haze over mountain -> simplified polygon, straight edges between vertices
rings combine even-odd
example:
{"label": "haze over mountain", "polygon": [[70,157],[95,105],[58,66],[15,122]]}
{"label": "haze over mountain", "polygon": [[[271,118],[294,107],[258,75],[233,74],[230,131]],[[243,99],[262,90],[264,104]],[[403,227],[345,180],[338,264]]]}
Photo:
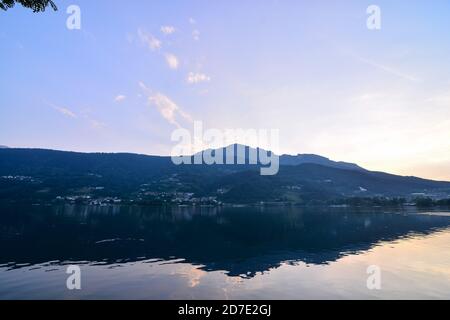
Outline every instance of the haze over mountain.
{"label": "haze over mountain", "polygon": [[[401,197],[410,198],[419,193],[429,195],[435,198],[447,198],[450,194],[450,182],[443,182],[411,177],[406,177],[365,170],[357,165],[332,161],[326,158],[314,155],[280,156],[281,165],[278,174],[273,176],[261,176],[259,171],[260,165],[174,165],[170,157],[151,156],[122,153],[113,154],[99,153],[82,153],[35,149],[10,149],[0,149],[0,200],[33,201],[37,200],[48,201],[64,196],[115,197],[144,201],[169,195],[189,194],[193,197],[212,197],[227,203],[286,202],[300,204],[307,204],[313,202],[327,202],[335,200],[356,197]],[[246,147],[246,157],[252,148]]]}

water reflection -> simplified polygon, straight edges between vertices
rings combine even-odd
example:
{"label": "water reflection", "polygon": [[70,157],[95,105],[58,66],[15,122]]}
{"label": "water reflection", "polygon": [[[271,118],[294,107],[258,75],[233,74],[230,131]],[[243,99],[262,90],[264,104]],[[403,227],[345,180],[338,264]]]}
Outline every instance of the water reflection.
{"label": "water reflection", "polygon": [[280,266],[301,263],[313,265],[326,265],[343,257],[363,253],[380,243],[419,235],[425,235],[450,226],[450,217],[445,215],[418,214],[414,212],[395,212],[367,210],[300,208],[157,208],[133,206],[114,206],[102,207],[65,205],[53,207],[41,206],[36,207],[4,206],[0,207],[0,268],[11,270],[25,268],[68,264],[73,262],[119,268],[127,263],[141,261],[148,263],[180,263],[189,277],[189,285],[194,288],[206,272],[222,271],[231,279],[249,279]]}

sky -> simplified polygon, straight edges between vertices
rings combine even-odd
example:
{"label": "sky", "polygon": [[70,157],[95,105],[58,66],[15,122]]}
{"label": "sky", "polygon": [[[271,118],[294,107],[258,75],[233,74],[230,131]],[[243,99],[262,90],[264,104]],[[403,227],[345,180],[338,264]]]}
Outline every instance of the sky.
{"label": "sky", "polygon": [[[192,128],[192,121],[202,121],[206,128],[278,129],[280,137],[278,152],[287,154],[314,153],[337,160],[357,163],[367,169],[450,181],[450,2],[446,0],[425,1],[407,0],[388,1],[374,0],[309,1],[291,0],[144,1],[70,0],[53,0],[59,7],[59,12],[34,13],[19,6],[0,14],[0,145],[92,152],[130,152],[155,155],[169,155],[175,144],[170,137],[176,128]],[[381,30],[371,30],[367,28],[368,5],[377,5],[381,11]],[[72,4],[78,5],[81,13],[81,29],[70,30],[66,25],[69,15],[65,10]]]}

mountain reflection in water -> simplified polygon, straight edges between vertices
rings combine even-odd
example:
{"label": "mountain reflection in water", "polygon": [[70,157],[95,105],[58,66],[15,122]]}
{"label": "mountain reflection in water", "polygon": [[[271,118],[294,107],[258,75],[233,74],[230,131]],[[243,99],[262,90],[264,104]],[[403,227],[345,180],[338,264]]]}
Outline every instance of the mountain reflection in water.
{"label": "mountain reflection in water", "polygon": [[63,206],[10,206],[0,206],[0,268],[11,270],[51,262],[56,266],[75,263],[94,265],[111,265],[136,261],[168,261],[192,264],[204,271],[223,271],[231,277],[251,278],[258,274],[278,267],[282,264],[294,264],[300,262],[313,265],[326,265],[348,255],[357,255],[372,248],[381,242],[403,239],[416,234],[426,235],[450,227],[450,215],[433,215],[383,209],[315,208],[276,207],[268,208],[161,208],[130,206],[110,206],[104,207],[67,205]]}

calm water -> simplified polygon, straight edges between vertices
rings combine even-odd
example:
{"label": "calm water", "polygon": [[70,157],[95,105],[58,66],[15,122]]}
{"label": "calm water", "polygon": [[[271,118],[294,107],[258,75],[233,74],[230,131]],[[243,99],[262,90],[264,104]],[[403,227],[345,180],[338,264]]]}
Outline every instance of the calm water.
{"label": "calm water", "polygon": [[[177,208],[169,209],[127,206],[93,207],[68,205],[55,207],[45,206],[0,206],[0,299],[272,299],[350,299],[403,298],[450,299],[450,214],[443,212],[398,212],[384,209],[358,210],[353,209],[281,208]],[[66,288],[67,266],[73,264],[80,265],[82,290],[70,291]],[[367,268],[374,264],[381,268],[381,290],[368,290],[367,285]]]}

